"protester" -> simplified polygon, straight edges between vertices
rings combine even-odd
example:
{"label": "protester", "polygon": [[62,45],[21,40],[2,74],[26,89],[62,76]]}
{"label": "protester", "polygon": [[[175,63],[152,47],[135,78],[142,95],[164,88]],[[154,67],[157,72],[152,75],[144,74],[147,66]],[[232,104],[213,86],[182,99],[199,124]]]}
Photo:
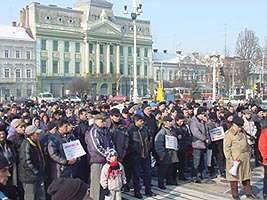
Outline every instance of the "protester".
{"label": "protester", "polygon": [[19,175],[20,179],[23,184],[24,192],[25,190],[24,197],[25,200],[46,200],[46,194],[44,185],[45,171],[45,160],[43,152],[38,138],[40,137],[37,135],[43,131],[32,125],[27,127],[25,131],[26,139],[22,143],[20,150],[19,159],[20,157],[19,168],[20,173]]}
{"label": "protester", "polygon": [[260,136],[259,141],[259,149],[261,154],[263,158],[264,171],[263,186],[264,184],[263,193],[263,199],[266,200],[267,200],[267,123],[264,123],[262,127],[263,129]]}
{"label": "protester", "polygon": [[130,153],[132,159],[133,175],[133,180],[135,197],[139,199],[140,199],[144,198],[140,192],[141,189],[140,180],[143,171],[144,174],[143,179],[144,177],[145,192],[146,196],[152,197],[150,196],[156,196],[154,195],[156,194],[151,191],[151,161],[150,154],[151,142],[152,142],[149,134],[146,128],[144,127],[143,126],[144,122],[144,118],[142,115],[136,114],[134,117],[134,121],[133,125],[131,125],[128,131],[129,135],[129,155]]}
{"label": "protester", "polygon": [[113,141],[112,143],[110,132],[105,128],[104,123],[104,122],[106,118],[102,115],[100,114],[95,116],[94,120],[94,124],[92,128],[87,132],[85,136],[85,140],[87,145],[88,154],[88,158],[90,163],[90,197],[95,200],[102,200],[104,195],[102,190],[100,186],[100,180],[101,170],[103,166],[105,163],[107,154],[109,149],[114,148]]}
{"label": "protester", "polygon": [[55,179],[51,184],[48,189],[48,194],[51,195],[51,200],[92,200],[89,195],[88,185],[79,179],[65,178],[57,178],[59,179]]}
{"label": "protester", "polygon": [[[226,159],[226,178],[230,183],[230,185],[233,199],[239,199],[238,188],[238,181],[242,182],[244,187],[247,198],[252,199],[256,198],[252,192],[252,188],[250,184],[251,177],[250,156],[250,150],[249,146],[247,142],[247,137],[242,128],[244,124],[244,120],[240,117],[236,117],[233,121],[232,127],[225,133],[224,142],[224,152]],[[232,167],[236,161],[240,162],[236,176],[229,173],[229,171]]]}
{"label": "protester", "polygon": [[159,158],[158,179],[158,187],[161,189],[166,189],[164,182],[166,178],[167,184],[168,185],[177,185],[177,167],[174,166],[177,165],[178,161],[177,150],[178,152],[178,145],[175,147],[166,147],[166,137],[170,137],[177,142],[175,143],[178,144],[178,139],[176,134],[171,129],[173,120],[170,115],[163,118],[163,126],[159,132],[157,134],[155,138],[155,150]]}
{"label": "protester", "polygon": [[118,160],[118,156],[117,152],[113,149],[108,150],[107,158],[107,162],[103,167],[101,171],[100,183],[102,187],[104,190],[105,200],[120,200],[122,199],[121,195],[121,191],[122,187],[126,184],[126,179],[124,170],[123,166]]}

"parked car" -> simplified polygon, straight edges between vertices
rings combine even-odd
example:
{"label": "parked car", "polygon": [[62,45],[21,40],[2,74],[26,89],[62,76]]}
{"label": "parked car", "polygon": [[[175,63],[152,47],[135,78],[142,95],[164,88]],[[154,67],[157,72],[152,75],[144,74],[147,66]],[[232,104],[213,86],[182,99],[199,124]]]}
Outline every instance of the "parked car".
{"label": "parked car", "polygon": [[69,97],[64,99],[64,101],[79,102],[77,103],[81,102],[81,98],[80,98],[77,96],[71,96]]}
{"label": "parked car", "polygon": [[51,93],[47,92],[43,92],[45,93],[40,93],[40,95],[38,97],[38,103],[41,103],[43,101],[49,102],[53,102],[56,101],[56,100]]}

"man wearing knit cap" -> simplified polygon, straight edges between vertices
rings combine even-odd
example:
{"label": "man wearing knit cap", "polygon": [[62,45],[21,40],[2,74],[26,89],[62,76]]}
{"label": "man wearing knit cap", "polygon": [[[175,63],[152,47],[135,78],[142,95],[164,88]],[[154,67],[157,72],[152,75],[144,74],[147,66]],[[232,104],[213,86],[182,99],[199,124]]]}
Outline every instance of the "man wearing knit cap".
{"label": "man wearing knit cap", "polygon": [[43,152],[39,140],[39,135],[37,135],[43,131],[32,125],[26,128],[25,132],[26,138],[23,142],[20,149],[19,160],[20,158],[19,167],[19,175],[20,179],[23,184],[23,188],[25,192],[24,197],[25,200],[37,200],[35,199],[46,200],[45,194],[44,181],[45,173],[44,175],[45,167],[45,160]]}
{"label": "man wearing knit cap", "polygon": [[92,200],[89,195],[88,186],[88,185],[79,179],[65,178],[57,178],[59,179],[55,179],[51,184],[48,189],[48,194],[51,195],[51,200]]}

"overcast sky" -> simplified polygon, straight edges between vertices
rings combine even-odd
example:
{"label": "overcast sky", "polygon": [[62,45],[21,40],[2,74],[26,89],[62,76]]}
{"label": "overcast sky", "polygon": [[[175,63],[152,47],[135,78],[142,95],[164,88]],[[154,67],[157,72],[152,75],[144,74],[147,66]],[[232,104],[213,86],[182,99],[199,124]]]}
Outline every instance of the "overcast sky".
{"label": "overcast sky", "polygon": [[[202,54],[209,54],[214,50],[224,54],[225,39],[226,37],[226,46],[231,56],[235,54],[235,43],[239,32],[245,28],[255,31],[256,35],[260,38],[260,44],[264,46],[265,38],[267,35],[267,0],[222,0],[220,1],[208,0],[142,0],[144,14],[140,18],[151,20],[154,44],[153,48],[157,48],[161,50],[167,49],[170,52],[175,52],[175,50],[181,50],[186,53],[196,51]],[[12,21],[19,21],[19,13],[20,9],[31,3],[33,0],[1,0],[0,13],[0,24],[11,24]],[[73,7],[73,3],[77,0],[38,0],[42,5],[55,4],[62,7]],[[110,0],[114,5],[114,15],[123,15],[123,5],[127,0]],[[128,0],[128,6],[132,4],[132,0]]]}

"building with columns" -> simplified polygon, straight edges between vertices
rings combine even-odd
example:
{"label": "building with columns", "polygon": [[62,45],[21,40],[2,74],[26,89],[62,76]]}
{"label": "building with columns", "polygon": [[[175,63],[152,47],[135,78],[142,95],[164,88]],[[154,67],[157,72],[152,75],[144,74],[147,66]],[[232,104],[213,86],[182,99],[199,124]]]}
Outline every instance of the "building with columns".
{"label": "building with columns", "polygon": [[36,76],[35,78],[36,70],[36,61],[35,46],[35,42],[27,33],[22,27],[17,27],[15,22],[13,22],[12,26],[0,25],[0,96],[2,100],[8,98],[12,96],[16,98],[29,97],[36,94],[35,88],[36,82],[35,84]]}
{"label": "building with columns", "polygon": [[[28,30],[36,41],[37,65],[37,86],[38,92],[48,91],[57,96],[64,96],[68,83],[72,80],[80,76],[87,77],[92,85],[91,90],[91,95],[114,95],[121,94],[130,97],[131,85],[133,78],[133,27],[131,19],[122,17],[114,16],[112,8],[113,4],[105,0],[77,0],[73,8],[61,8],[55,5],[50,5],[46,6],[34,2],[22,9],[20,17],[20,24]],[[137,63],[138,91],[139,95],[145,95],[153,87],[152,72],[152,41],[150,21],[141,20],[137,20]]]}

